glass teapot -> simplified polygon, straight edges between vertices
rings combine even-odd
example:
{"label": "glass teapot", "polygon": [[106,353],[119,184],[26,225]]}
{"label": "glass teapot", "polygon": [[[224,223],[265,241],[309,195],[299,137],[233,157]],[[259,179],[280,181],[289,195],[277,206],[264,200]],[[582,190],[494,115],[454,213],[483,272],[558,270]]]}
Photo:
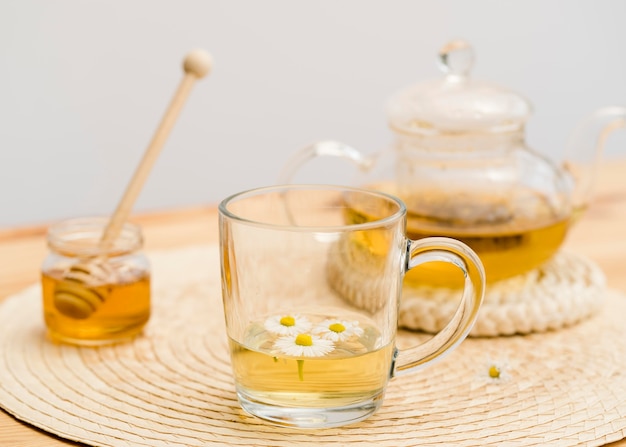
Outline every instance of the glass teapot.
{"label": "glass teapot", "polygon": [[[470,77],[474,56],[471,46],[466,41],[456,40],[446,44],[439,53],[443,78],[416,84],[399,92],[390,99],[387,110],[389,124],[395,135],[395,141],[387,150],[368,156],[345,144],[335,141],[320,141],[300,150],[286,163],[279,182],[288,184],[302,165],[319,155],[346,158],[358,166],[356,178],[349,182],[394,194],[404,200],[408,208],[407,233],[413,239],[434,236],[447,236],[463,241],[478,253],[484,265],[488,281],[492,282],[527,272],[545,262],[559,249],[569,228],[586,206],[593,183],[594,171],[608,134],[617,128],[626,126],[626,107],[607,107],[596,111],[581,124],[570,137],[567,160],[560,167],[525,144],[524,129],[532,110],[529,101],[517,93],[489,82],[475,80]],[[438,285],[450,285],[449,271],[412,272],[405,280]]]}

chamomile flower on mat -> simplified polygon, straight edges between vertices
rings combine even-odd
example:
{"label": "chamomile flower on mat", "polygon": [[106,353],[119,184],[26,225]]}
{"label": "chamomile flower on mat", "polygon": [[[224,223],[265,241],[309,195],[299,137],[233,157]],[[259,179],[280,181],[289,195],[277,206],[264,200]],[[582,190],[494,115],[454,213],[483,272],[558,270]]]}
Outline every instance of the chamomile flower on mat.
{"label": "chamomile flower on mat", "polygon": [[346,341],[352,338],[357,338],[363,335],[363,329],[358,326],[358,321],[353,321],[353,322],[335,319],[327,319],[318,325],[313,329],[313,333],[327,340],[330,340],[335,342],[340,341]]}
{"label": "chamomile flower on mat", "polygon": [[301,334],[284,336],[277,339],[274,343],[274,348],[287,355],[295,357],[319,357],[324,356],[334,350],[334,344],[331,340],[327,340],[317,336],[306,333],[299,333]]}
{"label": "chamomile flower on mat", "polygon": [[309,331],[312,325],[309,320],[305,317],[296,314],[292,315],[277,315],[267,318],[264,323],[264,328],[273,333],[280,335],[296,335],[300,333],[305,333]]}
{"label": "chamomile flower on mat", "polygon": [[508,358],[492,358],[490,355],[486,360],[478,365],[479,370],[477,373],[479,381],[491,385],[501,384],[510,380],[511,380],[513,370],[512,363]]}

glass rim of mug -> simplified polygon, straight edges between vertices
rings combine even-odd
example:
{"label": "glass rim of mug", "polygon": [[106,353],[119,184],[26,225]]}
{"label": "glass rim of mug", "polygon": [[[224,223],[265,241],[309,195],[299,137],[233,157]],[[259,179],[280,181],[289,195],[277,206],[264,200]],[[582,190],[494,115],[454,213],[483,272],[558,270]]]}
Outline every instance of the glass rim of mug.
{"label": "glass rim of mug", "polygon": [[[405,216],[407,211],[405,203],[398,197],[385,192],[350,186],[323,184],[281,184],[276,185],[253,188],[238,192],[227,197],[219,203],[218,210],[220,214],[238,222],[270,229],[284,230],[289,229],[295,231],[312,231],[323,232],[344,231],[348,229],[361,230],[376,228],[386,224],[394,222]],[[360,223],[320,225],[308,225],[280,224],[261,221],[243,217],[228,209],[229,205],[235,201],[273,193],[287,192],[297,190],[311,191],[318,190],[322,191],[351,192],[376,197],[395,204],[397,208],[394,212],[378,219]]]}

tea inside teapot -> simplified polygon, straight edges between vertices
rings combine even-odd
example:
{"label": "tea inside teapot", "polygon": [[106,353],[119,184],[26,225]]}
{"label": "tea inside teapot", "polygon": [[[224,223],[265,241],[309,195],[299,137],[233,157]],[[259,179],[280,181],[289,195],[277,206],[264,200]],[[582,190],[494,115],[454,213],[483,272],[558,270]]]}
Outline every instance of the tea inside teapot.
{"label": "tea inside teapot", "polygon": [[[393,183],[366,184],[366,186],[393,194],[403,199],[407,205],[407,236],[414,240],[435,236],[446,236],[462,241],[476,251],[482,261],[490,281],[495,281],[527,271],[540,264],[551,256],[557,250],[564,240],[571,221],[571,216],[554,209],[541,195],[534,193],[518,200],[505,197],[501,194],[486,192],[479,197],[460,191],[443,191],[438,189],[400,190]],[[439,266],[424,266],[407,274],[405,281],[410,284],[425,284],[439,286],[461,285],[460,278],[453,280],[454,271],[443,264]]]}

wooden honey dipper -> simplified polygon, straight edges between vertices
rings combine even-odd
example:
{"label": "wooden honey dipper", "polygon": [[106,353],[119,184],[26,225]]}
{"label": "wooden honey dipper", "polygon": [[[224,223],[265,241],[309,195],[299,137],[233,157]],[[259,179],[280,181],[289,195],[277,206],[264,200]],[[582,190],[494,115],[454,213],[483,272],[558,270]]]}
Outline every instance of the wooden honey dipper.
{"label": "wooden honey dipper", "polygon": [[[105,229],[99,242],[100,251],[105,252],[111,248],[118,237],[160,151],[174,124],[195,81],[202,78],[209,73],[212,65],[211,56],[203,50],[197,49],[188,53],[183,62],[184,76],[137,168],[126,190]],[[87,263],[77,263],[72,266],[62,280],[56,286],[54,292],[54,303],[57,310],[66,316],[77,319],[86,319],[108,298],[88,285],[94,279],[111,277],[111,269],[100,256]]]}

